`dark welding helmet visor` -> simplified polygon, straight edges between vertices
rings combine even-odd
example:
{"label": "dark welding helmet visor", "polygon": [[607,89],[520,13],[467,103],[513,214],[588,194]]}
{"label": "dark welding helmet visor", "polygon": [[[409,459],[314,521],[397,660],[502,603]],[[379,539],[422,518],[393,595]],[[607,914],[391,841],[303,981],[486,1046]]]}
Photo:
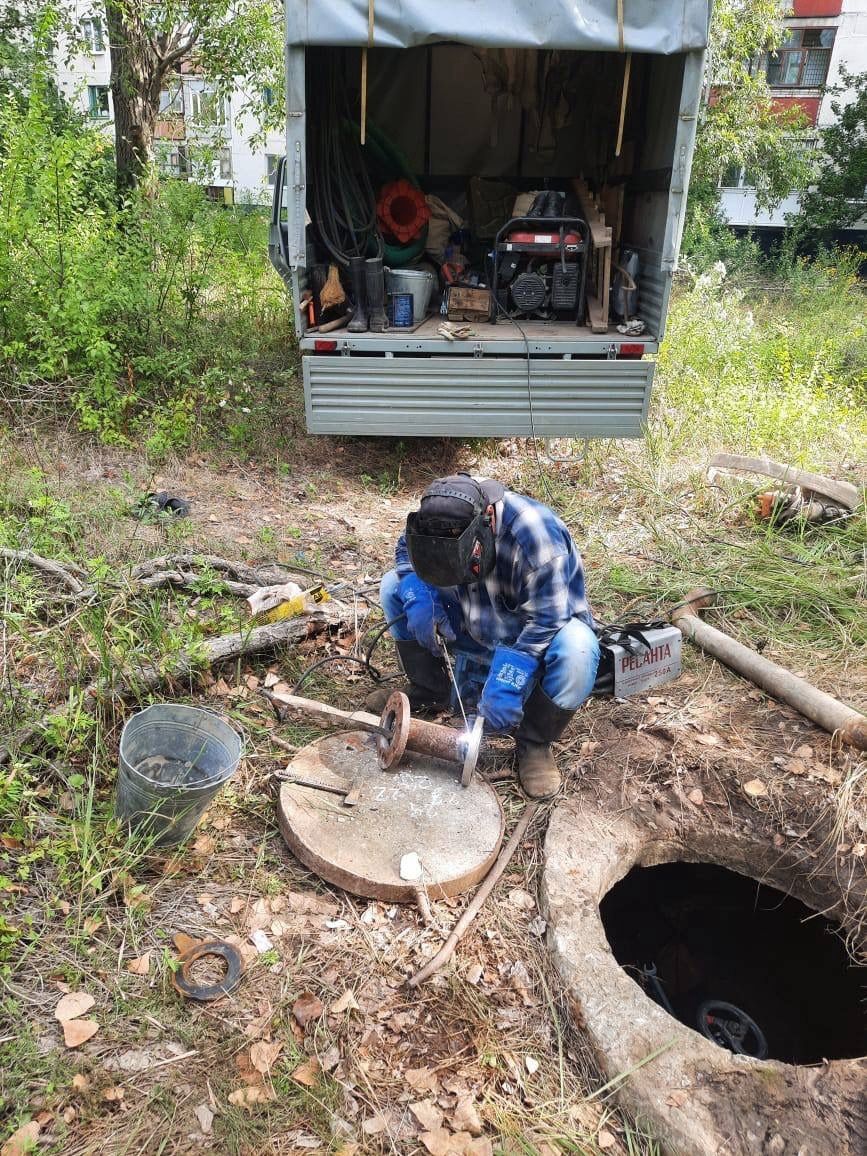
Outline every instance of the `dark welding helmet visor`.
{"label": "dark welding helmet visor", "polygon": [[419,525],[420,514],[416,512],[408,516],[406,532],[407,547],[413,569],[418,577],[430,585],[441,588],[465,585],[480,581],[492,570],[495,559],[494,533],[490,517],[481,512],[456,536],[447,537],[421,532]]}

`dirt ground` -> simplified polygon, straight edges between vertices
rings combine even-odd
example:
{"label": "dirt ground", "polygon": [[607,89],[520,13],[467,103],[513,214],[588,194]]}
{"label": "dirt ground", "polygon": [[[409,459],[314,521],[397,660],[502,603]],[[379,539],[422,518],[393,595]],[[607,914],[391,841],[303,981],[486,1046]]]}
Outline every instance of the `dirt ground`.
{"label": "dirt ground", "polygon": [[[102,820],[85,825],[62,775],[46,773],[38,823],[4,840],[0,871],[21,881],[20,862],[61,823],[78,822],[82,871],[78,891],[65,891],[57,865],[36,856],[5,912],[10,924],[26,930],[27,949],[3,971],[4,1005],[16,1017],[1,1025],[8,1132],[28,1115],[37,1150],[66,1153],[407,1153],[653,1153],[655,1141],[619,1112],[566,1008],[544,946],[545,926],[536,902],[547,804],[448,968],[416,993],[404,981],[434,953],[463,908],[463,899],[434,904],[435,925],[426,927],[415,909],[357,899],[323,884],[289,854],[276,826],[270,776],[287,762],[287,750],[316,736],[308,722],[280,723],[257,692],[270,673],[290,685],[310,662],[350,646],[379,619],[363,599],[349,600],[342,630],[316,635],[291,652],[227,664],[184,699],[219,708],[244,728],[248,746],[241,770],[180,853],[119,866],[86,840],[106,841]],[[133,454],[65,439],[52,446],[22,441],[8,456],[10,476],[41,468],[46,487],[64,499],[78,526],[75,558],[118,570],[158,554],[202,552],[250,562],[274,560],[306,566],[373,593],[407,512],[428,480],[460,468],[493,475],[510,484],[539,486],[536,463],[523,443],[429,444],[409,455],[389,443],[308,439],[289,463],[275,469],[192,456],[152,471]],[[610,808],[629,808],[665,828],[698,823],[718,830],[749,829],[776,847],[800,850],[806,869],[835,874],[844,886],[866,879],[867,815],[855,788],[864,763],[801,718],[686,645],[680,679],[626,701],[595,699],[579,712],[558,750],[567,795],[586,795]],[[641,614],[641,599],[616,598],[604,578],[616,565],[647,573],[653,547],[626,485],[622,455],[598,468],[545,465],[559,495],[568,494],[569,524],[585,551],[591,600],[598,584],[605,609]],[[197,1005],[177,997],[171,983],[175,934],[234,941],[247,965],[237,992],[219,1002]],[[857,655],[811,662],[805,651],[796,666],[863,708],[867,680]],[[353,664],[332,664],[306,684],[304,692],[346,707],[361,705],[369,683]],[[191,499],[190,519],[146,524],[124,513],[136,494],[165,489]],[[509,743],[490,743],[480,770],[495,778],[510,824],[525,804],[510,770]],[[69,1049],[54,1010],[68,992],[88,992],[95,1002],[79,1018],[98,1025],[89,1040]],[[35,683],[28,641],[7,630],[3,642],[7,678]],[[108,809],[114,770],[107,761],[94,793],[94,808]],[[114,753],[123,716],[117,712],[106,735],[106,750]],[[374,662],[394,674],[387,646],[380,647]],[[849,930],[857,941],[863,910],[852,910]],[[796,651],[783,645],[777,655],[791,665]]]}

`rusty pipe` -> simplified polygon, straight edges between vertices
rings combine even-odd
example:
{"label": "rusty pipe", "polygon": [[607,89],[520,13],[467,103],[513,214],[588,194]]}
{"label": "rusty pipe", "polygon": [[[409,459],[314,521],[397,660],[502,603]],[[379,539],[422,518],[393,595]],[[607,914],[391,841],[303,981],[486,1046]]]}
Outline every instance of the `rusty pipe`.
{"label": "rusty pipe", "polygon": [[701,619],[699,612],[714,604],[714,592],[703,587],[690,592],[685,600],[672,612],[671,620],[687,638],[734,671],[753,682],[773,697],[785,703],[845,743],[861,750],[867,750],[867,717],[861,712],[813,686],[805,680],[759,654]]}

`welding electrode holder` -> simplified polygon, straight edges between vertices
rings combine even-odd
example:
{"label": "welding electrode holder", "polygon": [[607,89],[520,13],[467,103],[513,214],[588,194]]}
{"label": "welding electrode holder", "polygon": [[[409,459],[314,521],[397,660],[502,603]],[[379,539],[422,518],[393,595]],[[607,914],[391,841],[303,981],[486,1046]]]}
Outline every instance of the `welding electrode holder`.
{"label": "welding electrode holder", "polygon": [[459,732],[445,726],[412,718],[408,697],[398,690],[388,698],[379,723],[388,736],[380,735],[378,742],[378,755],[380,767],[384,770],[397,770],[406,750],[461,764],[461,782],[464,787],[469,786],[476,768],[481,745],[484,720],[480,715],[469,731]]}

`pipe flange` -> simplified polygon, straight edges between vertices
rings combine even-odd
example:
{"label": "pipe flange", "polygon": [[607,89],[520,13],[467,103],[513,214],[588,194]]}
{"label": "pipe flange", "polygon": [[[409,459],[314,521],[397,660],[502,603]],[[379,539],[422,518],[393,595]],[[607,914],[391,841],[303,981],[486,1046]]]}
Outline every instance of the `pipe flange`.
{"label": "pipe flange", "polygon": [[[197,944],[182,954],[178,960],[179,968],[172,974],[172,982],[177,992],[186,998],[201,1001],[212,1001],[231,993],[239,984],[244,968],[243,958],[236,947],[223,940],[212,940]],[[212,984],[196,983],[189,974],[192,964],[201,958],[208,956],[222,958],[227,964],[227,973],[220,982]]]}
{"label": "pipe flange", "polygon": [[481,715],[476,718],[472,730],[466,738],[466,745],[461,776],[461,785],[468,788],[472,780],[476,767],[480,751],[484,727],[484,719]]}
{"label": "pipe flange", "polygon": [[380,736],[377,743],[379,766],[384,770],[396,770],[405,752],[409,734],[411,715],[409,699],[403,692],[395,691],[390,696],[386,703],[381,716],[380,724],[390,737]]}

